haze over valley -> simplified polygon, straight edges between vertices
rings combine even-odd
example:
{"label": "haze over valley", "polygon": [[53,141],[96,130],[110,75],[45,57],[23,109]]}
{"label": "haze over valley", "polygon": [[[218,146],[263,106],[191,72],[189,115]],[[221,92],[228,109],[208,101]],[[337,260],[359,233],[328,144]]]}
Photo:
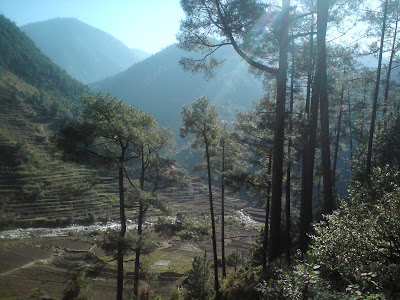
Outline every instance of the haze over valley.
{"label": "haze over valley", "polygon": [[179,300],[204,299],[398,299],[400,295],[400,109],[398,36],[400,5],[398,0],[337,1],[315,0],[198,0],[100,1],[0,0],[0,299],[170,299]]}

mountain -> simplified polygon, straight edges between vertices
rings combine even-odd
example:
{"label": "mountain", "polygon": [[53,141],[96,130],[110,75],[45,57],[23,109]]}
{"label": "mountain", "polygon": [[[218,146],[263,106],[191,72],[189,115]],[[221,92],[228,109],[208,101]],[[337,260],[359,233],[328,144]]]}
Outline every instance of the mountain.
{"label": "mountain", "polygon": [[86,193],[75,193],[84,187],[87,178],[93,177],[93,171],[84,167],[64,163],[54,151],[51,140],[60,125],[79,116],[82,109],[80,96],[91,93],[89,88],[67,74],[47,57],[35,46],[34,42],[13,23],[0,14],[0,183],[0,230],[8,226],[63,225],[87,218],[89,212],[99,215],[109,213],[112,217],[113,204],[108,201],[110,186],[103,186]]}
{"label": "mountain", "polygon": [[25,34],[9,20],[0,14],[0,47],[1,51],[0,58],[0,66],[4,70],[9,71],[18,76],[20,79],[42,91],[46,91],[56,98],[60,105],[64,105],[68,106],[76,104],[82,94],[89,93],[89,88],[67,74],[62,70],[39,50],[31,39]]}
{"label": "mountain", "polygon": [[95,82],[118,73],[149,56],[146,52],[136,49],[130,49],[121,42],[109,34],[73,18],[57,18],[49,20],[25,25],[21,28],[35,43],[40,50],[69,74],[83,83]]}
{"label": "mountain", "polygon": [[151,56],[150,54],[142,50],[134,48],[130,48],[131,53],[132,53],[135,58],[136,62],[134,63],[139,62]]}
{"label": "mountain", "polygon": [[183,57],[188,57],[193,55],[182,50],[175,45],[171,45],[158,53],[114,76],[89,85],[92,89],[111,94],[140,109],[155,115],[161,124],[171,126],[176,128],[180,126],[180,113],[182,105],[190,105],[197,97],[208,96],[211,102],[218,105],[222,117],[231,119],[235,111],[249,108],[252,102],[259,99],[264,93],[262,86],[262,80],[256,78],[248,72],[248,65],[240,59],[232,49],[227,47],[220,49],[219,57],[226,60],[224,64],[216,70],[215,77],[209,81],[205,80],[203,74],[194,74],[184,71],[178,61]]}

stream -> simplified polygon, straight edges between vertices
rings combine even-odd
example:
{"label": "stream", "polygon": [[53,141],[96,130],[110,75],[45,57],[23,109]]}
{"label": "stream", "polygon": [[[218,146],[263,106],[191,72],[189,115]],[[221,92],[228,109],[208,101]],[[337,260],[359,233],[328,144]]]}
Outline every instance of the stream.
{"label": "stream", "polygon": [[[8,230],[4,231],[0,231],[0,239],[16,239],[36,237],[56,237],[69,236],[75,233],[79,233],[97,231],[105,231],[109,229],[119,229],[120,224],[115,222],[110,222],[106,224],[100,223],[95,224],[84,226],[86,225],[72,225],[67,227],[47,228],[29,228]],[[127,228],[132,229],[137,226],[134,224],[127,224]]]}
{"label": "stream", "polygon": [[[98,223],[90,225],[73,225],[65,227],[47,228],[23,228],[1,231],[0,232],[0,240],[5,239],[17,239],[37,237],[63,237],[72,235],[76,233],[82,233],[96,231],[105,231],[109,229],[119,229],[120,224],[116,222],[109,222],[105,224],[103,223]],[[262,224],[254,220],[241,209],[236,212],[235,218],[239,221],[243,222],[247,225],[258,227]],[[133,229],[137,228],[136,224],[129,220],[128,219],[127,229]],[[156,221],[155,219],[146,224],[151,226]]]}

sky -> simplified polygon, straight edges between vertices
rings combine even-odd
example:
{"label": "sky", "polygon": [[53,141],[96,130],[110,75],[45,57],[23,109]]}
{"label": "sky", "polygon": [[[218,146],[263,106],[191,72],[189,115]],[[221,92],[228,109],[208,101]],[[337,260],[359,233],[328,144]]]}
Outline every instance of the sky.
{"label": "sky", "polygon": [[183,10],[181,9],[179,0],[0,0],[0,14],[4,14],[7,18],[15,22],[17,26],[21,26],[30,23],[47,20],[58,17],[76,18],[85,23],[102,30],[112,35],[121,41],[130,48],[135,48],[143,50],[151,54],[158,52],[169,45],[176,42],[176,35],[179,30],[180,20],[184,18]]}

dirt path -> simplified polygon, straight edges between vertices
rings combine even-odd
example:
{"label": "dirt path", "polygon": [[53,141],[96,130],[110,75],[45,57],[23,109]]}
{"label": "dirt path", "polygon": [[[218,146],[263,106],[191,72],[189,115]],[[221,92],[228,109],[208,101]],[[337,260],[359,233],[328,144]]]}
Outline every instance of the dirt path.
{"label": "dirt path", "polygon": [[7,276],[14,272],[15,272],[21,269],[25,269],[30,267],[38,263],[39,264],[43,264],[47,265],[51,263],[51,262],[55,256],[60,256],[60,254],[58,252],[57,254],[53,254],[47,259],[40,259],[34,260],[28,263],[10,270],[2,273],[0,273],[0,276]]}
{"label": "dirt path", "polygon": [[[56,253],[51,254],[49,258],[45,259],[37,259],[18,267],[12,269],[2,273],[0,273],[0,276],[7,276],[14,272],[15,272],[21,269],[25,269],[30,267],[36,264],[49,265],[55,257],[59,257],[66,253],[93,253],[94,249],[98,246],[94,245],[88,250],[80,250],[65,248],[67,249],[62,249],[60,250]],[[19,254],[8,251],[11,254],[20,256]],[[27,258],[29,257],[25,257],[23,258]]]}

